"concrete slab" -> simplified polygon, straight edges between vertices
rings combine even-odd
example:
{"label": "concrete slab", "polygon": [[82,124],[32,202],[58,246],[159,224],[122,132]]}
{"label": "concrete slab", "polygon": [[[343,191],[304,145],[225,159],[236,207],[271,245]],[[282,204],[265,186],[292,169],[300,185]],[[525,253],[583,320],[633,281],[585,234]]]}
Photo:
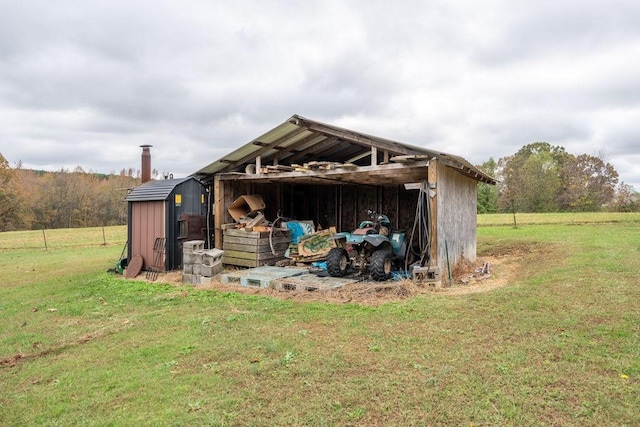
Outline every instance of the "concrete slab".
{"label": "concrete slab", "polygon": [[282,278],[301,275],[308,272],[308,268],[297,268],[269,266],[263,266],[234,272],[221,274],[221,283],[238,283],[242,286],[249,287],[269,287],[274,280]]}
{"label": "concrete slab", "polygon": [[314,274],[306,274],[283,278],[276,279],[271,283],[276,289],[284,291],[306,291],[329,290],[333,290],[338,289],[348,284],[358,282],[358,279],[340,278],[332,277],[328,276],[324,277],[320,277]]}

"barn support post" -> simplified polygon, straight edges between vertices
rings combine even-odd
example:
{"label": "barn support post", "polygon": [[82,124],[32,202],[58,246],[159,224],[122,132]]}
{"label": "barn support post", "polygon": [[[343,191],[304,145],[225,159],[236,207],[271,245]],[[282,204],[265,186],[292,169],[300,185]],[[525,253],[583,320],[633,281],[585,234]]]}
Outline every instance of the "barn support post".
{"label": "barn support post", "polygon": [[430,249],[430,264],[433,265],[438,266],[438,236],[437,219],[438,215],[437,206],[437,171],[438,163],[436,159],[431,159],[428,166],[428,197],[429,207],[431,214],[431,221],[429,225]]}
{"label": "barn support post", "polygon": [[219,176],[214,176],[213,188],[214,196],[214,244],[216,249],[222,249],[222,241],[223,237],[222,227],[224,219],[224,186]]}

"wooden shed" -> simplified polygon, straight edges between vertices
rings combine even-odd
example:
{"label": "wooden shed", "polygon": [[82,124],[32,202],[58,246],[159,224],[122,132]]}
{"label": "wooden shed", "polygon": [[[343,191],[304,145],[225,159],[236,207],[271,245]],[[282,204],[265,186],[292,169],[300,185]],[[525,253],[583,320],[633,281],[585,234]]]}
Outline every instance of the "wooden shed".
{"label": "wooden shed", "polygon": [[478,181],[495,185],[495,179],[487,175],[459,156],[410,145],[334,126],[294,115],[283,123],[212,163],[192,174],[209,186],[214,198],[214,219],[215,247],[222,248],[222,225],[233,221],[225,208],[239,196],[245,194],[259,194],[266,203],[265,216],[272,221],[280,216],[300,220],[312,220],[323,228],[334,226],[340,231],[352,230],[365,218],[368,209],[387,214],[392,222],[392,227],[414,236],[413,245],[427,247],[430,265],[445,268],[447,261],[452,265],[466,259],[473,261],[476,257],[476,210]]}
{"label": "wooden shed", "polygon": [[179,268],[182,264],[182,243],[187,240],[204,240],[206,236],[207,221],[208,191],[205,185],[193,177],[178,179],[151,180],[131,190],[124,200],[128,202],[128,260],[139,253],[144,261],[143,270],[155,265],[160,271],[169,271]]}

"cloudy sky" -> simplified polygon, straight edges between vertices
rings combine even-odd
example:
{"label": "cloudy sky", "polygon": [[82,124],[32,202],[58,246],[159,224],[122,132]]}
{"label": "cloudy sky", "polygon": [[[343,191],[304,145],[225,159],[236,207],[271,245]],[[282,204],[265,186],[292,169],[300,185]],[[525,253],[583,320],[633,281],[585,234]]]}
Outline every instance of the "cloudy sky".
{"label": "cloudy sky", "polygon": [[53,170],[78,167],[102,173],[140,167],[140,144],[152,144],[153,167],[179,177],[188,175],[278,125],[295,114],[374,135],[463,156],[475,164],[513,154],[524,145],[539,140],[562,146],[574,154],[604,155],[620,174],[620,180],[640,189],[640,3],[636,0],[487,0],[483,1],[423,0],[214,1],[127,1],[0,0],[0,151],[12,165],[21,160],[26,168]]}

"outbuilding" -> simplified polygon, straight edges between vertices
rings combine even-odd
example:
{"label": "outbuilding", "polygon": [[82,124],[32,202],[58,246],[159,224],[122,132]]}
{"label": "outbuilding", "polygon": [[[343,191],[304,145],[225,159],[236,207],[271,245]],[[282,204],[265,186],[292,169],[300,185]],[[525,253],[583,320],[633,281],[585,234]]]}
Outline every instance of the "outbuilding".
{"label": "outbuilding", "polygon": [[315,121],[295,114],[289,119],[230,153],[198,170],[193,176],[207,185],[213,197],[213,239],[217,248],[223,248],[223,225],[233,221],[226,208],[239,196],[249,194],[260,195],[265,202],[264,217],[273,220],[279,217],[301,220],[312,220],[321,228],[335,226],[340,232],[354,229],[370,209],[388,215],[394,229],[404,230],[413,237],[413,247],[425,252],[430,265],[443,269],[464,260],[474,261],[476,257],[476,242],[477,186],[479,182],[495,184],[496,180],[478,169],[460,156],[410,145]]}
{"label": "outbuilding", "polygon": [[210,203],[206,186],[194,177],[171,179],[150,180],[131,190],[124,200],[128,203],[128,261],[137,255],[141,255],[143,262],[142,269],[147,270],[152,267],[160,271],[168,271],[178,269],[182,264],[182,242],[189,240],[205,240],[207,233],[207,207]]}

